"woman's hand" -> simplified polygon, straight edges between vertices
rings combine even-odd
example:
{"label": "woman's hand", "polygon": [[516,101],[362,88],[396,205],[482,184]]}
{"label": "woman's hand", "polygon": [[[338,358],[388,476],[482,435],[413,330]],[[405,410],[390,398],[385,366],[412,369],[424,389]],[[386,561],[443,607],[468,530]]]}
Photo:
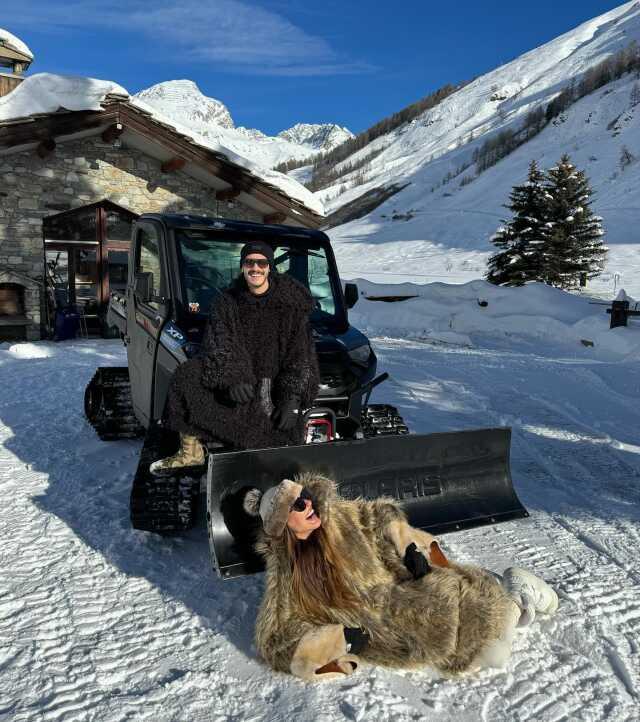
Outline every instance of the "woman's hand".
{"label": "woman's hand", "polygon": [[411,573],[415,579],[419,579],[425,576],[431,569],[427,559],[421,551],[417,547],[415,543],[411,543],[406,548],[404,558],[404,563],[406,567]]}

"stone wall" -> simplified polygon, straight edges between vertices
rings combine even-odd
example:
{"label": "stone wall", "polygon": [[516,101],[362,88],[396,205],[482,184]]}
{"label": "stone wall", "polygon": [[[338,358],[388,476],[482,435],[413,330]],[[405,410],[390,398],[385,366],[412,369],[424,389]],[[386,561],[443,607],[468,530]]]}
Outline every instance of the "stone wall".
{"label": "stone wall", "polygon": [[[44,279],[44,255],[42,229],[42,218],[67,210],[107,199],[138,214],[146,212],[182,212],[262,222],[262,215],[238,202],[230,209],[227,203],[216,201],[214,190],[179,171],[167,174],[161,173],[159,161],[125,145],[103,143],[99,136],[86,139],[58,144],[52,154],[42,160],[33,150],[0,156],[0,270],[13,271],[42,283]],[[42,313],[44,300],[41,295],[39,308],[28,310],[33,325],[26,330],[29,340],[40,338]]]}

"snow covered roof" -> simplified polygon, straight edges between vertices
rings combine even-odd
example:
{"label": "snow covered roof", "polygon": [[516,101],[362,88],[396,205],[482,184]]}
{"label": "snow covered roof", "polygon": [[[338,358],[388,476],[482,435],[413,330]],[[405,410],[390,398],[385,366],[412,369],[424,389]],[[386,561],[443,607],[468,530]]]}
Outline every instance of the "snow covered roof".
{"label": "snow covered roof", "polygon": [[0,122],[30,117],[65,110],[69,111],[90,110],[100,111],[107,96],[118,96],[125,100],[130,96],[125,89],[110,81],[103,81],[90,78],[57,75],[46,73],[39,73],[28,77],[10,93],[0,98]]}
{"label": "snow covered roof", "polygon": [[156,122],[189,140],[191,144],[212,152],[247,171],[250,175],[301,204],[314,215],[324,216],[323,205],[309,190],[288,176],[260,166],[211,139],[203,137],[189,127],[180,125],[143,101],[130,96],[127,90],[114,82],[82,77],[56,75],[47,73],[40,73],[28,77],[13,91],[0,99],[0,126],[62,111],[101,111],[111,102],[120,101],[139,111]]}
{"label": "snow covered roof", "polygon": [[26,44],[6,30],[0,27],[0,46],[6,46],[24,55],[33,60],[33,54]]}

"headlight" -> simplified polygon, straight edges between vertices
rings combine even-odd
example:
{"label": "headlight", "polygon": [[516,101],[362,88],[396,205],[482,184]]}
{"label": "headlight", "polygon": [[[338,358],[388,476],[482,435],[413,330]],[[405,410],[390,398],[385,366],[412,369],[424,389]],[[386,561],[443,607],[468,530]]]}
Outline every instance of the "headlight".
{"label": "headlight", "polygon": [[350,358],[356,363],[364,367],[368,366],[369,359],[371,355],[371,346],[367,343],[353,349],[348,352]]}

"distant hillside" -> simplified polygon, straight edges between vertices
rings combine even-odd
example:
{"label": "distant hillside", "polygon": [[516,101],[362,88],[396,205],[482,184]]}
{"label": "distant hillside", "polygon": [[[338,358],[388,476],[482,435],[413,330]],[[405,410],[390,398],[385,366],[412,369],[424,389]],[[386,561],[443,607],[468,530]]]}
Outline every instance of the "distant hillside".
{"label": "distant hillside", "polygon": [[463,281],[483,275],[490,246],[489,240],[507,211],[503,207],[512,186],[525,180],[529,161],[535,158],[544,169],[552,166],[565,151],[589,177],[595,192],[595,210],[603,216],[611,251],[602,285],[613,285],[617,273],[621,284],[633,269],[640,272],[640,201],[636,200],[640,183],[640,53],[640,2],[629,2],[579,27],[452,92],[430,108],[339,160],[329,169],[330,184],[316,193],[330,213],[349,206],[358,209],[358,197],[384,197],[384,189],[405,186],[363,217],[344,223],[344,214],[335,217],[343,224],[331,231],[343,272],[356,276],[375,267],[379,274],[403,273],[410,263],[426,276]]}

